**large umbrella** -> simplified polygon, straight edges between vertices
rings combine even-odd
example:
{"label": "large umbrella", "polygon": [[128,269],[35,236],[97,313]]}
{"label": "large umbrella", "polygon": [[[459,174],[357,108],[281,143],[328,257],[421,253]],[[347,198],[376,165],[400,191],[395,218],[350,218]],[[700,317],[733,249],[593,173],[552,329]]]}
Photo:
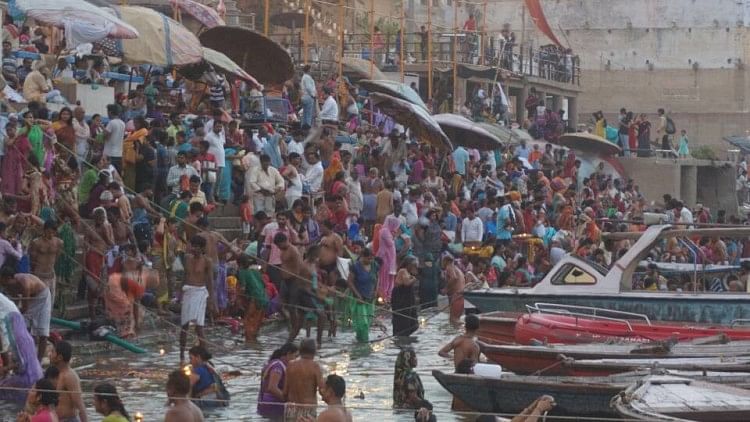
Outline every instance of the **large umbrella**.
{"label": "large umbrella", "polygon": [[203,58],[203,52],[200,42],[194,34],[178,22],[152,9],[135,6],[111,6],[116,15],[134,26],[140,34],[139,39],[117,41],[116,46],[125,63],[134,64],[149,64],[168,67],[185,65],[200,62]]}
{"label": "large umbrella", "polygon": [[448,136],[453,144],[481,150],[496,150],[502,146],[501,140],[474,122],[460,115],[454,114],[439,114],[432,117],[437,121],[441,128]]}
{"label": "large umbrella", "polygon": [[[387,80],[387,77],[380,71],[378,67],[369,60],[359,58],[345,57],[341,60],[344,75],[348,76],[352,79],[356,79]],[[372,68],[372,74],[370,73]]]}
{"label": "large umbrella", "polygon": [[211,68],[219,69],[238,78],[246,81],[250,84],[259,87],[260,85],[257,80],[246,72],[234,62],[222,53],[203,46],[203,56],[204,60],[200,63],[187,65],[180,68],[180,73],[193,80],[201,78],[204,73],[211,71]]}
{"label": "large umbrella", "polygon": [[378,93],[371,93],[370,96],[374,106],[379,109],[383,113],[390,116],[397,122],[409,128],[416,137],[421,140],[427,142],[440,149],[452,150],[453,147],[450,140],[433,117],[423,108],[407,101],[389,95]]}
{"label": "large umbrella", "polygon": [[491,134],[498,138],[503,144],[510,144],[514,145],[519,143],[523,138],[507,126],[500,126],[500,125],[483,122],[477,122],[476,124],[481,128],[487,130]]}
{"label": "large umbrella", "polygon": [[224,26],[225,22],[224,20],[217,11],[210,7],[193,0],[171,0],[170,3],[175,7],[176,7],[192,16],[207,28],[212,28],[218,26]]}
{"label": "large umbrella", "polygon": [[572,133],[564,134],[559,138],[558,143],[561,145],[566,146],[572,149],[596,154],[609,155],[614,155],[619,154],[621,150],[619,146],[610,142],[603,138],[590,133],[580,132],[578,133]]}
{"label": "large umbrella", "polygon": [[409,102],[428,110],[426,105],[417,92],[407,85],[399,82],[387,80],[374,80],[365,79],[357,81],[357,84],[362,88],[369,92],[376,92],[386,94]]}
{"label": "large umbrella", "polygon": [[223,53],[262,83],[275,83],[280,84],[294,77],[294,68],[290,55],[281,45],[259,33],[239,27],[222,26],[207,30],[200,35],[200,40],[203,45]]}
{"label": "large umbrella", "polygon": [[25,15],[43,23],[64,29],[75,34],[75,40],[83,42],[94,42],[106,37],[131,39],[139,36],[138,30],[131,25],[112,14],[83,0],[15,0],[16,7],[25,13]]}

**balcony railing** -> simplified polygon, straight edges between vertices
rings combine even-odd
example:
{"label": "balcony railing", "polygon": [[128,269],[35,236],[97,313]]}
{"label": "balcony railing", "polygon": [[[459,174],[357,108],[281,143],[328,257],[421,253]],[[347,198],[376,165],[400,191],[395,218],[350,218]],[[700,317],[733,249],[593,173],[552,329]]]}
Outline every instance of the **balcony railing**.
{"label": "balcony railing", "polygon": [[[444,32],[440,33],[434,32],[430,52],[427,44],[420,41],[421,37],[420,33],[408,33],[403,43],[404,51],[403,57],[406,65],[431,63],[436,68],[452,67],[455,58],[456,63],[499,67],[519,75],[532,76],[558,82],[580,85],[580,61],[578,56],[564,52],[553,46],[521,49],[517,43],[501,41],[489,34],[462,32],[456,34]],[[365,34],[346,34],[344,38],[343,48],[345,57],[355,57],[374,60],[379,69],[386,71],[398,71],[401,61],[401,43],[397,35],[382,36],[382,43],[375,43],[373,51],[369,35]],[[275,34],[270,36],[286,47],[296,63],[302,63],[304,59],[302,32],[297,33]],[[339,53],[334,42],[323,46],[308,44],[307,61],[314,64],[333,62]]]}

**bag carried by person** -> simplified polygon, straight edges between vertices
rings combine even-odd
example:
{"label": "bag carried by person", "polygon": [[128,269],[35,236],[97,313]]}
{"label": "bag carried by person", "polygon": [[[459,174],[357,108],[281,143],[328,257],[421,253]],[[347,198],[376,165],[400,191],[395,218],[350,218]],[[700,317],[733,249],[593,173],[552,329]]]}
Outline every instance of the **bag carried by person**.
{"label": "bag carried by person", "polygon": [[666,117],[666,127],[665,129],[666,133],[671,135],[676,133],[676,128],[674,122],[671,117]]}

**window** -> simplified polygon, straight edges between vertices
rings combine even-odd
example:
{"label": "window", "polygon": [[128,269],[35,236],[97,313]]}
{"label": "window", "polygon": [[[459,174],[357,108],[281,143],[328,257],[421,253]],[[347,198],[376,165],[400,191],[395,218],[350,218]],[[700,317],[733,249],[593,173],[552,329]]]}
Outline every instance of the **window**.
{"label": "window", "polygon": [[592,285],[596,283],[596,277],[575,265],[569,264],[570,265],[563,266],[559,272],[555,275],[551,281],[553,285]]}

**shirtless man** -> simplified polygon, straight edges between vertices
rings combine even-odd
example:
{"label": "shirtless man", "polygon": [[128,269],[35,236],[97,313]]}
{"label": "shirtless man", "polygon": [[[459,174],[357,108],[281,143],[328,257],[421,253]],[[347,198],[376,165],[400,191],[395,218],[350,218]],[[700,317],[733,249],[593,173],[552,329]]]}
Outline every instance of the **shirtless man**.
{"label": "shirtless man", "polygon": [[92,321],[95,317],[95,308],[99,297],[99,293],[102,287],[102,280],[105,261],[105,255],[109,249],[114,246],[114,239],[113,230],[106,217],[106,211],[101,207],[95,209],[93,213],[94,226],[84,225],[85,229],[84,241],[88,248],[85,257],[85,273],[88,291],[87,294],[89,310],[89,316]]}
{"label": "shirtless man", "polygon": [[165,415],[164,422],[204,422],[203,414],[200,408],[192,402],[188,396],[191,389],[190,378],[181,370],[175,370],[169,374],[166,386],[166,392],[169,399],[169,408]]}
{"label": "shirtless man", "polygon": [[[197,221],[196,225],[200,231],[196,235],[206,239],[206,244],[205,255],[211,260],[213,265],[212,270],[213,279],[215,284],[212,286],[217,286],[219,282],[220,271],[219,270],[219,244],[228,245],[229,243],[222,235],[217,232],[210,230],[208,218],[204,217]],[[213,309],[218,309],[217,303],[215,302],[216,298],[215,291],[211,291],[211,296],[214,302],[212,302]],[[218,315],[212,315],[212,317],[216,317]]]}
{"label": "shirtless man", "polygon": [[207,305],[210,312],[214,311],[212,304],[213,276],[213,262],[205,255],[206,243],[205,238],[196,235],[191,238],[189,252],[185,257],[185,281],[182,287],[180,346],[180,367],[185,362],[184,356],[190,322],[195,323],[195,331],[201,346],[205,347],[205,340],[203,330]]}
{"label": "shirtless man", "polygon": [[305,417],[315,417],[317,413],[316,409],[317,401],[317,391],[324,386],[322,370],[319,364],[315,361],[316,347],[315,341],[311,339],[303,339],[300,345],[300,357],[288,363],[284,388],[284,394],[286,398],[285,420],[296,421]]}
{"label": "shirtless man", "polygon": [[26,318],[31,334],[37,339],[37,354],[40,361],[45,356],[50,324],[52,304],[50,291],[47,285],[37,277],[31,274],[17,274],[13,266],[5,265],[0,270],[0,282],[11,297],[20,297],[20,311]]}
{"label": "shirtless man", "polygon": [[121,211],[117,208],[110,208],[108,211],[109,220],[112,227],[115,245],[119,248],[127,244],[135,244],[136,242],[129,220],[125,220],[122,216]]}
{"label": "shirtless man", "polygon": [[76,372],[69,366],[72,355],[72,346],[66,341],[58,341],[54,346],[49,355],[50,360],[50,364],[56,366],[59,372],[56,389],[60,391],[58,404],[55,408],[59,422],[87,422],[88,420],[85,406],[81,394],[81,386],[79,378]]}
{"label": "shirtless man", "polygon": [[[345,380],[341,377],[332,373],[326,378],[325,383],[320,389],[320,397],[329,405],[316,419],[317,422],[351,422],[352,418],[351,414],[343,404],[342,400],[345,395],[346,387]],[[307,419],[307,421],[312,421],[312,419]]]}
{"label": "shirtless man", "polygon": [[454,367],[457,369],[460,363],[467,359],[471,361],[475,364],[479,362],[480,347],[476,340],[476,333],[479,328],[479,319],[476,315],[472,314],[465,317],[465,333],[456,337],[449,343],[444,346],[438,353],[442,358],[450,358],[450,352],[453,351]]}
{"label": "shirtless man", "polygon": [[445,277],[447,284],[446,289],[442,292],[448,296],[450,309],[450,324],[458,324],[460,321],[460,317],[464,310],[464,302],[463,293],[465,285],[465,279],[464,275],[455,265],[453,256],[448,255],[443,259]]}
{"label": "shirtless man", "polygon": [[49,220],[44,223],[42,236],[32,241],[29,247],[29,254],[31,269],[32,273],[45,283],[49,289],[51,294],[51,304],[54,305],[56,289],[56,283],[55,264],[63,249],[63,241],[57,237],[57,228],[54,221]]}
{"label": "shirtless man", "polygon": [[114,202],[118,209],[119,209],[120,215],[124,221],[129,223],[132,217],[132,211],[130,201],[126,195],[125,195],[117,182],[113,182],[108,185],[108,189],[113,194]]}
{"label": "shirtless man", "polygon": [[199,228],[197,226],[197,222],[204,216],[204,212],[203,205],[196,202],[194,202],[189,205],[189,213],[187,217],[182,222],[181,227],[184,235],[183,239],[188,242],[195,235],[199,232]]}
{"label": "shirtless man", "polygon": [[344,243],[340,235],[339,235],[333,231],[333,223],[329,220],[324,220],[320,226],[322,236],[320,242],[320,249],[319,262],[320,268],[329,273],[335,272],[337,268],[338,257],[342,256]]}
{"label": "shirtless man", "polygon": [[[316,315],[317,327],[317,335],[316,339],[319,347],[322,343],[322,337],[324,326],[324,322],[328,319],[330,324],[331,319],[327,318],[326,311],[319,304],[324,302],[329,294],[329,290],[323,280],[318,280],[318,264],[321,247],[318,244],[310,248],[305,255],[303,264],[300,268],[296,282],[302,291],[296,303],[300,308],[297,308],[300,318],[300,323],[307,322],[306,316],[311,313]],[[307,337],[310,337],[310,325],[306,323]],[[329,337],[331,337],[333,324],[329,325]]]}
{"label": "shirtless man", "polygon": [[274,236],[273,243],[279,250],[281,254],[280,258],[281,262],[279,267],[283,269],[281,272],[282,282],[286,287],[281,291],[286,292],[286,297],[282,298],[283,302],[287,307],[289,315],[289,337],[288,341],[293,341],[296,337],[301,329],[305,311],[299,308],[302,304],[309,305],[311,301],[303,300],[307,297],[305,290],[304,282],[298,278],[303,271],[303,259],[298,249],[291,244],[286,234],[278,232]]}

